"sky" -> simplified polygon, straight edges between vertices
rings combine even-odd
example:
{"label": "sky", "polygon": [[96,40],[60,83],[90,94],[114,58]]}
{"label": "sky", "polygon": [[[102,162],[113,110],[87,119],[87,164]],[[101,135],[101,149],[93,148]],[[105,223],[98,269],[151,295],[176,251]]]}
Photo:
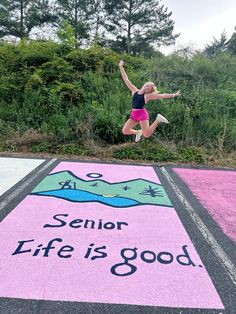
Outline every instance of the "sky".
{"label": "sky", "polygon": [[177,49],[183,48],[189,46],[194,49],[203,49],[208,44],[212,42],[213,38],[220,39],[221,34],[225,30],[228,39],[233,33],[236,26],[236,0],[162,0],[161,2],[168,10],[168,12],[172,12],[171,19],[175,22],[174,33],[181,33],[176,42],[175,46],[166,47],[161,49],[162,52],[166,54],[170,53]]}

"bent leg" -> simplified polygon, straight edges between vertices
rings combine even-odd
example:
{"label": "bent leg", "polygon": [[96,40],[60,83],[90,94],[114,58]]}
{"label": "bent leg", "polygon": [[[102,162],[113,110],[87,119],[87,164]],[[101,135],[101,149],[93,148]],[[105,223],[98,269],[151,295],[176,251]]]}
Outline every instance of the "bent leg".
{"label": "bent leg", "polygon": [[140,125],[143,133],[143,136],[147,138],[151,136],[154,132],[159,123],[160,122],[156,119],[151,125],[150,127],[149,124],[149,120],[144,120],[140,121]]}
{"label": "bent leg", "polygon": [[128,119],[126,123],[124,125],[122,129],[122,133],[125,135],[136,135],[138,131],[139,130],[134,130],[133,127],[137,125],[139,122],[134,120],[130,118],[131,119]]}

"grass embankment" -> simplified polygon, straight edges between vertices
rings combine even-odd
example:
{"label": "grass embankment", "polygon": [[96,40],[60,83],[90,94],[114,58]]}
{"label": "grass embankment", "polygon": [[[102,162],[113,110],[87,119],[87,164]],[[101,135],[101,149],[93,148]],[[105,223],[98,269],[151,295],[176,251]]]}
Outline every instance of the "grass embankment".
{"label": "grass embankment", "polygon": [[[22,152],[42,154],[50,153],[81,157],[82,156],[135,161],[213,164],[228,166],[236,166],[235,156],[236,144],[236,57],[226,54],[210,59],[198,54],[190,58],[177,55],[167,56],[159,56],[148,59],[120,55],[106,49],[94,48],[86,50],[81,49],[71,50],[52,42],[23,42],[17,45],[1,43],[0,48],[0,152]],[[180,89],[182,96],[178,99],[168,99],[147,104],[151,122],[155,117],[159,111],[171,121],[170,125],[161,125],[151,139],[144,139],[138,145],[133,143],[131,138],[123,136],[121,132],[122,126],[129,114],[130,108],[130,94],[122,81],[117,65],[120,58],[126,61],[126,69],[132,82],[139,87],[146,81],[154,81],[161,92],[170,93]]]}

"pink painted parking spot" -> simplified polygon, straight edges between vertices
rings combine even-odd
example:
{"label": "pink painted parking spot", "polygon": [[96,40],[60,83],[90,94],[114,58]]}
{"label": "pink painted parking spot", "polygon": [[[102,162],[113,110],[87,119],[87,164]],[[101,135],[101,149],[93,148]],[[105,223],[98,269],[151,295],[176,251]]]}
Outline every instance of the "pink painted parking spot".
{"label": "pink painted parking spot", "polygon": [[193,194],[208,211],[211,216],[229,238],[236,242],[236,171],[208,170],[174,168],[173,169],[188,186]]}
{"label": "pink painted parking spot", "polygon": [[2,221],[0,228],[0,281],[5,284],[0,286],[0,297],[7,297],[31,299],[110,303],[173,307],[224,309],[219,296],[205,268],[155,172],[152,167],[62,162]]}

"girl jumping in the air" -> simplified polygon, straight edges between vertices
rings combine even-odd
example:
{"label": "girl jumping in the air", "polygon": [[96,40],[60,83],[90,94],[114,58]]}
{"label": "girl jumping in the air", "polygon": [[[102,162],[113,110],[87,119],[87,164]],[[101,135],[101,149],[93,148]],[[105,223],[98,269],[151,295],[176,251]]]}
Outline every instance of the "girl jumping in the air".
{"label": "girl jumping in the air", "polygon": [[[127,87],[131,90],[132,94],[132,109],[130,118],[126,122],[123,127],[122,132],[125,135],[135,135],[135,142],[139,141],[142,135],[147,138],[151,136],[155,130],[159,123],[170,123],[167,119],[160,114],[158,114],[155,121],[149,126],[149,116],[147,111],[144,107],[150,100],[154,100],[166,98],[172,98],[180,96],[180,90],[174,94],[159,94],[154,83],[150,82],[146,82],[140,90],[132,84],[129,80],[127,75],[124,69],[124,61],[120,60],[119,64],[119,68],[123,79]],[[132,128],[138,124],[140,124],[141,130],[135,130]]]}

